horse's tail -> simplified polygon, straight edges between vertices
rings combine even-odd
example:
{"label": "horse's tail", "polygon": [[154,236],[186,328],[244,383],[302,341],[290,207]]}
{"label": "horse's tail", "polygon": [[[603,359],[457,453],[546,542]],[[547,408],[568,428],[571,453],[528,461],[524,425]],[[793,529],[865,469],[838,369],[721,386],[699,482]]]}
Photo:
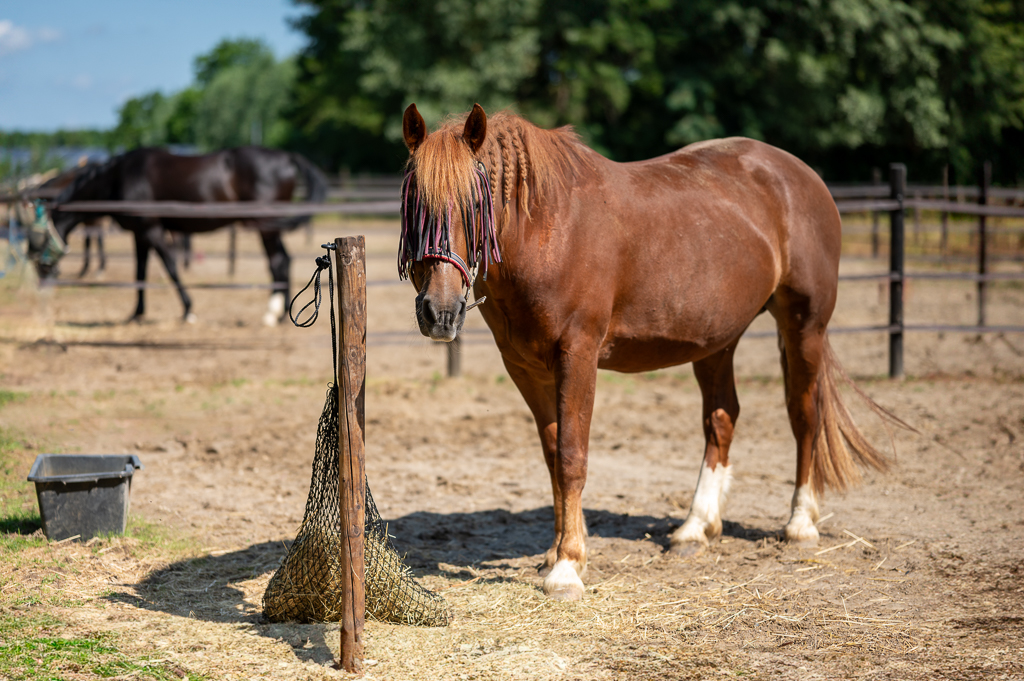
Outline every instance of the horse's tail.
{"label": "horse's tail", "polygon": [[[326,199],[329,186],[326,177],[318,167],[300,154],[292,152],[289,157],[301,175],[306,188],[305,202],[316,203],[322,202]],[[309,222],[311,215],[300,215],[281,219],[276,223],[284,230],[293,229]]]}
{"label": "horse's tail", "polygon": [[881,418],[887,429],[895,453],[891,425],[918,433],[917,430],[875,402],[849,378],[836,357],[826,335],[823,340],[823,355],[818,374],[817,405],[818,421],[812,448],[813,458],[811,481],[816,493],[821,494],[826,486],[838,491],[844,491],[859,482],[861,478],[858,466],[884,471],[892,465],[893,459],[870,443],[857,426],[842,399],[839,387],[845,383]]}

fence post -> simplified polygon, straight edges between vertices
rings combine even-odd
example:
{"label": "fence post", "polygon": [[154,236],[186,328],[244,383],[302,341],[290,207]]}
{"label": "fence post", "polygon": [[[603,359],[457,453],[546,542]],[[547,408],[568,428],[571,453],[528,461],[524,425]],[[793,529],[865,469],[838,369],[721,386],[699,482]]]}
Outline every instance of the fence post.
{"label": "fence post", "polygon": [[[978,307],[978,326],[986,326],[986,282],[984,278],[987,272],[987,250],[986,217],[983,213],[979,216],[978,227],[978,272],[980,276],[977,285]],[[984,161],[979,184],[979,205],[983,206],[987,204],[987,197],[991,181],[991,161]]]}
{"label": "fence post", "polygon": [[365,615],[365,556],[364,533],[366,500],[365,453],[365,434],[366,309],[365,240],[363,236],[336,238],[335,244],[338,267],[339,321],[338,355],[339,359],[339,471],[341,527],[344,544],[341,551],[343,582],[340,667],[349,672],[358,673],[362,672],[364,652],[363,635]]}
{"label": "fence post", "polygon": [[[879,211],[872,211],[871,246],[871,250],[872,258],[877,258],[879,253]],[[872,185],[882,185],[881,174],[881,170],[878,168],[872,168]]]}
{"label": "fence post", "polygon": [[230,227],[229,237],[228,258],[228,275],[234,278],[236,266],[237,240],[237,223],[233,222]]}
{"label": "fence post", "polygon": [[461,336],[457,335],[454,340],[446,344],[447,348],[447,372],[449,378],[455,378],[461,376]]}
{"label": "fence post", "polygon": [[892,163],[890,167],[890,198],[899,202],[899,206],[890,212],[890,259],[889,378],[901,378],[904,372],[903,359],[903,297],[904,251],[905,236],[903,203],[906,186],[906,166],[901,163]]}
{"label": "fence post", "polygon": [[[944,256],[946,254],[948,243],[948,233],[949,215],[948,211],[942,211],[941,217],[940,253]],[[948,163],[943,166],[943,201],[949,201],[949,165]]]}

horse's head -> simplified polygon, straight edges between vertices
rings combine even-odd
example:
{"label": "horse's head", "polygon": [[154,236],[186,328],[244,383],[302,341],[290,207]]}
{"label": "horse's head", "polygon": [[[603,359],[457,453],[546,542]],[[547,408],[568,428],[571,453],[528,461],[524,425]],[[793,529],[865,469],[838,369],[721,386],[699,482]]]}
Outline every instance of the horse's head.
{"label": "horse's head", "polygon": [[66,241],[69,233],[76,225],[89,217],[84,214],[55,210],[60,204],[73,200],[109,198],[109,173],[105,172],[109,164],[90,163],[77,169],[71,174],[63,174],[46,183],[42,187],[64,187],[47,211],[40,202],[36,202],[31,220],[18,219],[28,227],[28,256],[35,266],[40,279],[56,278],[59,261],[67,251]]}
{"label": "horse's head", "polygon": [[38,201],[19,203],[15,210],[18,220],[26,231],[27,253],[28,257],[34,264],[40,280],[55,278],[57,274],[59,261],[67,251],[66,241],[59,233],[42,202]]}
{"label": "horse's head", "polygon": [[476,157],[486,137],[487,119],[482,107],[475,105],[460,134],[457,128],[446,127],[429,136],[423,119],[413,103],[404,111],[403,136],[411,154],[402,190],[402,232],[399,256],[400,275],[411,280],[419,293],[416,299],[417,320],[422,334],[436,340],[453,341],[464,323],[467,307],[466,295],[473,284],[478,267],[482,264],[485,278],[488,263],[500,261],[496,239],[493,201],[485,167]]}

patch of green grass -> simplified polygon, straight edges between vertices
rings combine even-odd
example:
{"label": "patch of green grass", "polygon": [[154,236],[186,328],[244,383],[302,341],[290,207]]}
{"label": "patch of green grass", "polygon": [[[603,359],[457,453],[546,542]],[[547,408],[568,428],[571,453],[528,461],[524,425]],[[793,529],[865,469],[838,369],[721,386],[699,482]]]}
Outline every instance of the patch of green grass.
{"label": "patch of green grass", "polygon": [[157,681],[198,680],[206,677],[189,671],[165,659],[156,659],[146,655],[136,657],[122,653],[119,649],[117,637],[111,634],[84,633],[72,636],[61,636],[60,633],[67,630],[66,624],[50,616],[29,617],[4,613],[0,617],[0,678],[16,681],[47,681],[66,678],[73,675],[77,678],[91,675],[101,678],[112,677],[150,679]]}
{"label": "patch of green grass", "polygon": [[27,399],[28,393],[7,390],[5,389],[0,389],[0,408],[6,406],[7,404],[21,402]]}
{"label": "patch of green grass", "polygon": [[176,531],[163,525],[149,521],[136,514],[130,514],[124,536],[139,540],[139,551],[150,551],[157,548],[179,555],[198,553],[200,546],[197,539]]}
{"label": "patch of green grass", "polygon": [[249,383],[249,380],[245,378],[235,378],[230,381],[231,385],[237,388],[241,387]]}
{"label": "patch of green grass", "polygon": [[[42,526],[35,502],[34,485],[26,480],[30,465],[24,454],[24,445],[10,430],[0,428],[0,534],[30,535]],[[6,539],[0,538],[0,546],[6,547]]]}

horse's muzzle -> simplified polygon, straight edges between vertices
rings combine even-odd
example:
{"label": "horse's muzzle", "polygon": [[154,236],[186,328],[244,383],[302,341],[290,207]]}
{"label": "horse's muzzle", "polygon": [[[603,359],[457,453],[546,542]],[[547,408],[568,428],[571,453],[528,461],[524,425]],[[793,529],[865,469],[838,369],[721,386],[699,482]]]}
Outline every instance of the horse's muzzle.
{"label": "horse's muzzle", "polygon": [[422,334],[434,340],[449,342],[453,340],[461,329],[465,320],[466,312],[466,298],[460,294],[457,298],[442,302],[425,293],[421,293],[416,299],[416,316]]}

